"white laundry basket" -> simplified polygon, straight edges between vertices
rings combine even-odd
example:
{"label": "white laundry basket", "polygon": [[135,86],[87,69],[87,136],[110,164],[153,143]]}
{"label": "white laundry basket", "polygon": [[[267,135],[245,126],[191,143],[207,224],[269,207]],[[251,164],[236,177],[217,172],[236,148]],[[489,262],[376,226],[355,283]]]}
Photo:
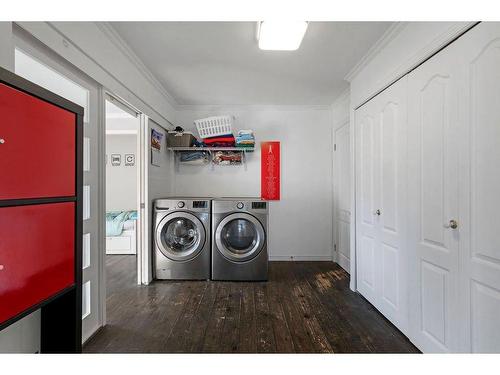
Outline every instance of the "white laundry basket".
{"label": "white laundry basket", "polygon": [[232,130],[233,116],[214,116],[206,118],[203,119],[195,120],[194,123],[196,126],[200,137],[205,138],[214,137],[228,134],[232,134]]}

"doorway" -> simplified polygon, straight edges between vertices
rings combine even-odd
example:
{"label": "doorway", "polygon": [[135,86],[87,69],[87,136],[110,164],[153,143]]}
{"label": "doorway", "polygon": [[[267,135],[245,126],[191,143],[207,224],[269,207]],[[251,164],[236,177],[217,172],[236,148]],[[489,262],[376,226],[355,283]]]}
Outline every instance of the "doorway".
{"label": "doorway", "polygon": [[348,121],[334,131],[334,221],[335,257],[337,262],[346,272],[350,273],[350,218],[351,214],[350,201],[350,142],[349,121]]}
{"label": "doorway", "polygon": [[104,96],[105,102],[105,158],[106,232],[105,246],[106,282],[106,291],[107,299],[119,290],[131,288],[141,283],[141,277],[139,263],[141,253],[139,243],[141,227],[139,221],[140,201],[139,197],[140,187],[140,159],[139,134],[141,121],[139,112],[115,96],[106,93]]}

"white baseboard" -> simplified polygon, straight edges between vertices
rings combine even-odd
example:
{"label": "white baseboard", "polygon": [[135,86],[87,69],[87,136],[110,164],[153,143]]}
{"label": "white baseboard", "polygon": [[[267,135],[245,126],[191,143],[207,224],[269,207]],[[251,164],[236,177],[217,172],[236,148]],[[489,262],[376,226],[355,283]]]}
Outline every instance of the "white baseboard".
{"label": "white baseboard", "polygon": [[332,261],[332,256],[330,255],[315,255],[295,256],[279,255],[275,256],[271,255],[270,257],[270,261]]}

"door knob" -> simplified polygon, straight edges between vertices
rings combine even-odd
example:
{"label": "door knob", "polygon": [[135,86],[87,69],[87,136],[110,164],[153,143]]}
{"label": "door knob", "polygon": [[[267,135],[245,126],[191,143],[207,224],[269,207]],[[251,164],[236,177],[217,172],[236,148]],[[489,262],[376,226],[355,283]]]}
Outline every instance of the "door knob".
{"label": "door knob", "polygon": [[453,219],[449,221],[449,223],[444,225],[445,228],[449,228],[454,229],[458,228],[458,222],[455,220]]}
{"label": "door knob", "polygon": [[5,142],[6,141],[2,138],[0,138],[0,144],[4,144]]}
{"label": "door knob", "polygon": [[376,209],[378,210],[374,211],[374,215],[380,216],[381,214],[381,210],[380,209]]}

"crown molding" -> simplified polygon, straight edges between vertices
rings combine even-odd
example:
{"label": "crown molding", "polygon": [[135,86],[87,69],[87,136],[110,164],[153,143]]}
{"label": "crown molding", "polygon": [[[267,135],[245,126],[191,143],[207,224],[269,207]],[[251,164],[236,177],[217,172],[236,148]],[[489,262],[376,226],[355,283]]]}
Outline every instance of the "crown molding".
{"label": "crown molding", "polygon": [[350,82],[358,75],[360,71],[364,69],[383,48],[398,35],[399,35],[404,28],[408,25],[408,22],[394,22],[385,32],[375,43],[361,59],[347,74],[344,78],[346,81]]}
{"label": "crown molding", "polygon": [[138,70],[145,79],[154,86],[175,109],[178,105],[177,101],[172,96],[166,89],[163,84],[159,81],[149,69],[122,38],[109,22],[95,22],[96,25],[109,39],[123,54]]}
{"label": "crown molding", "polygon": [[203,105],[179,105],[175,108],[179,111],[249,111],[317,111],[332,110],[331,105],[259,105],[248,105],[228,104],[207,105],[201,104]]}

